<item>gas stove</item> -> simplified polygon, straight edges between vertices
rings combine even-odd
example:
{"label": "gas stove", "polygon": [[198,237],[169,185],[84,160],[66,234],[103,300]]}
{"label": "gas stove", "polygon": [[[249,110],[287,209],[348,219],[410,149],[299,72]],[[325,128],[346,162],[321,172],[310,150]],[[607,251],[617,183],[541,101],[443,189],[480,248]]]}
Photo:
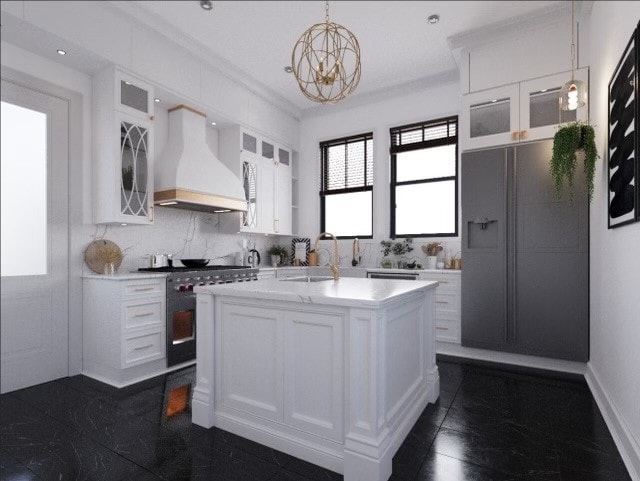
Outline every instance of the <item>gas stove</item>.
{"label": "gas stove", "polygon": [[248,270],[252,269],[248,266],[217,265],[207,265],[209,266],[191,268],[189,267],[183,267],[171,266],[152,268],[139,268],[138,271],[147,272],[157,272],[161,273],[199,271],[212,271],[229,270],[233,270],[244,269]]}
{"label": "gas stove", "polygon": [[194,287],[222,284],[257,281],[258,269],[242,266],[213,265],[198,268],[176,267],[140,268],[139,271],[150,272],[167,273],[166,284],[166,327],[167,365],[171,366],[192,361],[196,359],[196,333],[197,329],[196,308],[196,295],[193,291]]}

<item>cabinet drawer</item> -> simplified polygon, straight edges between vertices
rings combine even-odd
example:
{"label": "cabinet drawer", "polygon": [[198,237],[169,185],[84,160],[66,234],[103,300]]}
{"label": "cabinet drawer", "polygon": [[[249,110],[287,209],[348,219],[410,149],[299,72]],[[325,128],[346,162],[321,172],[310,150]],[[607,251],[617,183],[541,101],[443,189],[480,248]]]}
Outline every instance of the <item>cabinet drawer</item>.
{"label": "cabinet drawer", "polygon": [[165,278],[160,278],[158,279],[150,279],[138,280],[127,282],[124,286],[124,297],[155,297],[160,296],[164,297],[165,293]]}
{"label": "cabinet drawer", "polygon": [[124,307],[124,330],[130,330],[145,327],[151,327],[155,325],[162,327],[165,323],[165,318],[164,299],[158,299],[156,300],[127,302]]}
{"label": "cabinet drawer", "polygon": [[459,323],[452,321],[445,321],[438,319],[436,322],[436,340],[439,341],[459,343],[460,341]]}
{"label": "cabinet drawer", "polygon": [[124,340],[124,346],[122,367],[125,368],[151,361],[163,358],[165,353],[165,346],[164,329],[158,331],[132,336]]}

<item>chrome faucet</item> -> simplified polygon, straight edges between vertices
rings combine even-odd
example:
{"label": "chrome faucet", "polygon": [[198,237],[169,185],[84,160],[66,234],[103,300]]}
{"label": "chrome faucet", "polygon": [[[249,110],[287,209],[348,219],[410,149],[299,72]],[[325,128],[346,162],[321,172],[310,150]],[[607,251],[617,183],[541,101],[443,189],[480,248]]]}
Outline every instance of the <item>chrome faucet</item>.
{"label": "chrome faucet", "polygon": [[317,253],[318,246],[318,242],[321,238],[325,236],[329,236],[333,238],[334,244],[333,264],[330,264],[330,269],[333,275],[334,281],[337,281],[339,278],[339,258],[338,245],[336,236],[328,232],[324,232],[319,234],[315,241],[314,245],[314,249]]}

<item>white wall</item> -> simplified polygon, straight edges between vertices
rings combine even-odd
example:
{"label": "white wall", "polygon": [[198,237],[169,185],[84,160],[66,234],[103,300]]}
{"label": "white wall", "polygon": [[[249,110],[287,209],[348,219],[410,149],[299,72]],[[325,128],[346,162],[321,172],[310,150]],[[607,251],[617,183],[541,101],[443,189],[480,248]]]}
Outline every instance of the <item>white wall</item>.
{"label": "white wall", "polygon": [[[389,238],[390,221],[389,214],[389,148],[390,144],[389,131],[391,127],[454,115],[459,111],[459,86],[456,80],[450,82],[376,100],[364,105],[356,105],[350,108],[321,109],[309,112],[302,119],[300,129],[300,180],[299,209],[302,214],[299,220],[300,234],[314,239],[319,232],[320,224],[319,174],[320,170],[319,142],[326,140],[372,131],[374,138],[374,239],[360,242],[363,252],[363,265],[368,266],[377,266],[380,256],[379,241]],[[341,241],[342,265],[351,265],[351,241]],[[453,255],[460,250],[460,242],[458,238],[434,238],[435,241],[446,243]],[[418,249],[421,244],[428,242],[427,238],[414,239],[414,256],[425,264],[425,255]],[[324,246],[330,241],[323,241]]]}
{"label": "white wall", "polygon": [[640,2],[594,2],[591,20],[591,122],[596,130],[598,151],[602,157],[597,166],[594,197],[591,207],[591,249],[590,264],[591,302],[590,306],[591,322],[591,358],[589,366],[610,400],[622,423],[631,435],[634,444],[636,476],[640,476],[640,229],[640,222],[611,230],[607,229],[607,109],[608,84],[621,55],[640,17]]}

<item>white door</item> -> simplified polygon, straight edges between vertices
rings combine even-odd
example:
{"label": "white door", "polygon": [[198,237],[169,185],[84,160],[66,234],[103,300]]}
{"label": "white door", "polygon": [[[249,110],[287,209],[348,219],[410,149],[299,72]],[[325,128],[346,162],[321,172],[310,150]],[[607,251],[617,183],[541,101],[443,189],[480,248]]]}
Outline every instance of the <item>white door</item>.
{"label": "white door", "polygon": [[6,392],[68,376],[68,133],[68,101],[3,80],[1,84],[1,247],[0,392]]}

